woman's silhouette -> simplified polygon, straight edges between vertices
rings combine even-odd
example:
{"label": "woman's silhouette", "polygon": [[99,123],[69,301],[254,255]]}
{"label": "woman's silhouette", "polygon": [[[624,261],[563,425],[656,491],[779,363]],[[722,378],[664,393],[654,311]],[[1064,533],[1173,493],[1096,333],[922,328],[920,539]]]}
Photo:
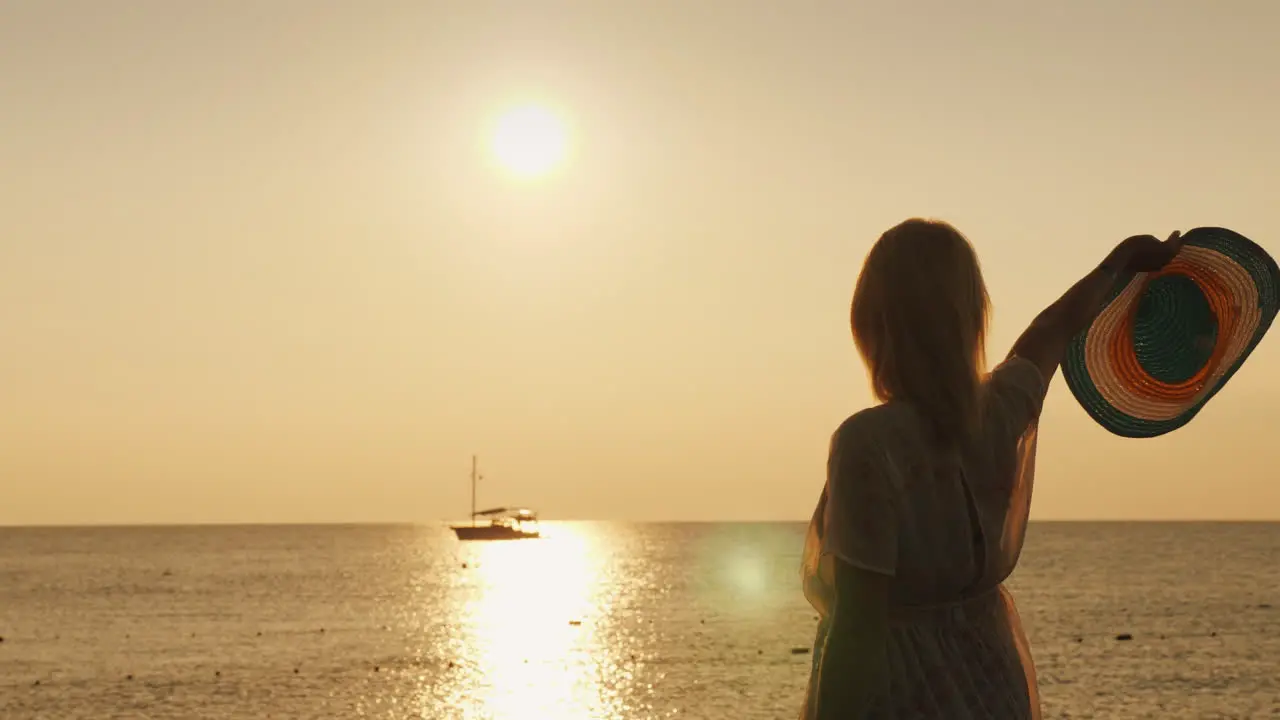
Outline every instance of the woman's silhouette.
{"label": "woman's silhouette", "polygon": [[1120,274],[1163,268],[1182,245],[1177,232],[1163,242],[1152,236],[1134,236],[1120,243],[1101,264],[1034,319],[1003,362],[988,374],[983,371],[989,298],[973,247],[957,230],[943,222],[911,219],[885,232],[868,254],[856,285],[852,309],[853,336],[880,404],[850,416],[832,436],[826,484],[808,529],[803,564],[804,593],[821,615],[803,716],[807,720],[897,719],[1018,720],[1040,717],[1034,667],[1012,598],[1002,584],[1015,567],[1024,539],[1033,482],[1038,419],[1045,394],[1070,339],[1089,326]]}

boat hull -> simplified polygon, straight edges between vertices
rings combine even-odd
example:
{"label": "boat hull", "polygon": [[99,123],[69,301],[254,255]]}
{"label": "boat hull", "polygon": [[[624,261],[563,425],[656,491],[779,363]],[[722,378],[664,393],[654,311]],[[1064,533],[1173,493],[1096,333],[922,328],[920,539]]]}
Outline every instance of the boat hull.
{"label": "boat hull", "polygon": [[487,541],[533,539],[540,537],[539,531],[520,529],[497,525],[466,525],[462,526],[453,526],[453,530],[460,541]]}

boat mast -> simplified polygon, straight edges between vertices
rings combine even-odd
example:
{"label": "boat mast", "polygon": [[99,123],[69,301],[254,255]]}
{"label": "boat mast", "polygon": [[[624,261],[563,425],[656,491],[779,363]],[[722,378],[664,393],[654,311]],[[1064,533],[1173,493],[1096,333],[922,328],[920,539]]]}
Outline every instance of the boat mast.
{"label": "boat mast", "polygon": [[476,496],[477,474],[477,456],[473,455],[472,461],[471,482],[471,518],[473,527],[476,522]]}

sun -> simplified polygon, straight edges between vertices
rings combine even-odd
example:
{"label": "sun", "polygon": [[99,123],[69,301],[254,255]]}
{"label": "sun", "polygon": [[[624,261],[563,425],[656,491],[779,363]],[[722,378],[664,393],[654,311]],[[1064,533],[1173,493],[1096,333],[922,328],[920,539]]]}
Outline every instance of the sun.
{"label": "sun", "polygon": [[531,105],[511,109],[499,117],[494,127],[490,140],[490,149],[496,162],[510,174],[520,179],[534,179],[547,176],[560,167],[566,157],[568,144],[567,130],[562,119],[544,106]]}

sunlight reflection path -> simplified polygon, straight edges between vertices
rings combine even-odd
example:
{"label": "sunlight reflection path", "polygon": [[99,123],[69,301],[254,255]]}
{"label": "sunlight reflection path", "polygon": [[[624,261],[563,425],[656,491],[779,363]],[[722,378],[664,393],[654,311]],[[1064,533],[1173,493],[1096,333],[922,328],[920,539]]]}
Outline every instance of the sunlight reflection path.
{"label": "sunlight reflection path", "polygon": [[618,716],[623,713],[617,686],[620,671],[615,653],[605,638],[597,636],[600,621],[608,615],[608,585],[613,579],[597,544],[587,531],[567,526],[545,527],[543,539],[509,542],[470,543],[468,549],[470,573],[461,623],[469,648],[468,679],[455,689],[453,707],[464,708],[468,720],[582,719]]}

